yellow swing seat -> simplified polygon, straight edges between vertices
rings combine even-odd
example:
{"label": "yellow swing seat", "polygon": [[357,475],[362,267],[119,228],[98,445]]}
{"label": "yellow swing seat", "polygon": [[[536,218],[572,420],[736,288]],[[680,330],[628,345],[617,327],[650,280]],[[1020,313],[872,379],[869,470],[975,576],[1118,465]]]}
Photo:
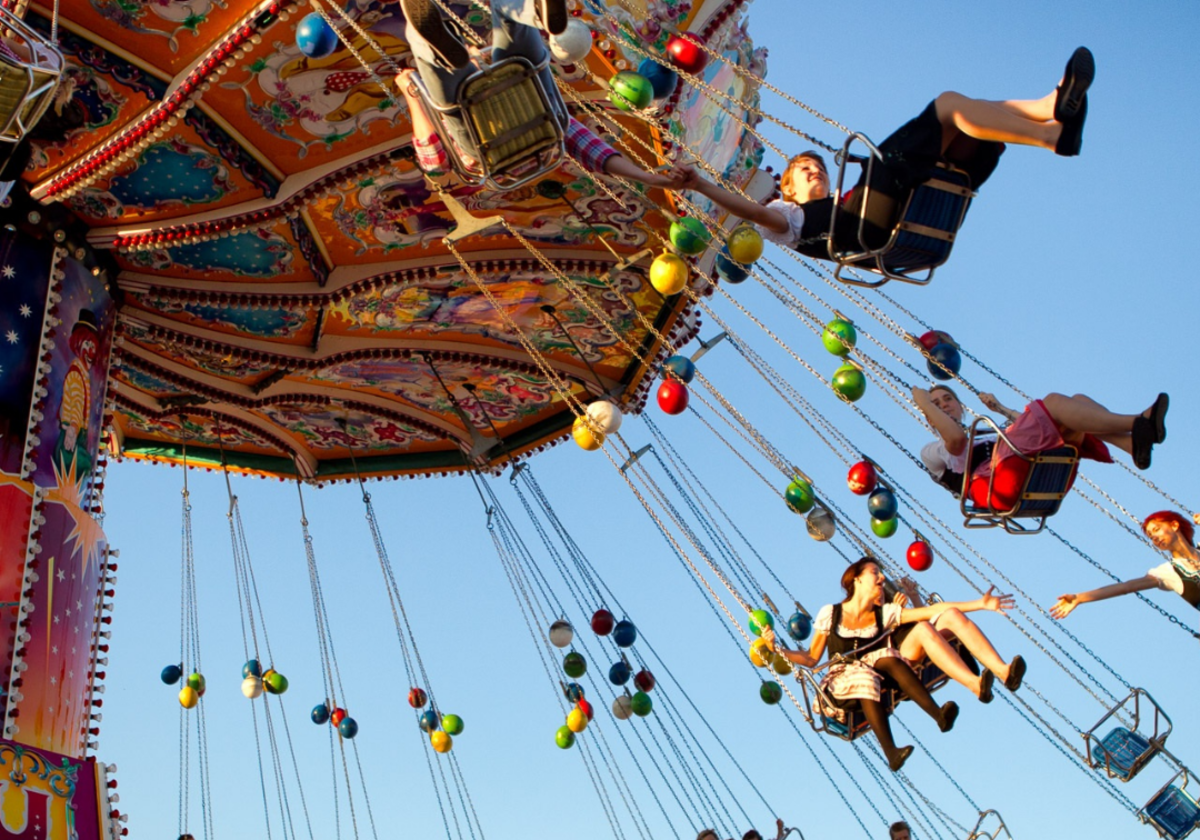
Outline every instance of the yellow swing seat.
{"label": "yellow swing seat", "polygon": [[0,39],[4,40],[0,52],[0,142],[15,144],[21,141],[42,116],[53,100],[64,70],[64,58],[55,44],[29,26],[4,6],[0,4]]}

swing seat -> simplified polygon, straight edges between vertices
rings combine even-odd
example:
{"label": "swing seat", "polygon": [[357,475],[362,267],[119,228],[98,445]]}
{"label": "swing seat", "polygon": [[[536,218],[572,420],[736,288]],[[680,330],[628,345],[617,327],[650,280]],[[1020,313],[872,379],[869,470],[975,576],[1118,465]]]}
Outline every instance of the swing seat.
{"label": "swing seat", "polygon": [[[546,91],[539,74],[548,66],[546,61],[536,66],[523,57],[514,56],[484,67],[467,78],[460,86],[457,104],[440,106],[433,102],[418,75],[412,79],[427,113],[437,123],[455,173],[464,181],[475,186],[487,186],[498,191],[508,191],[528,183],[557,168],[562,159],[564,132],[552,104],[558,93]],[[458,149],[447,127],[447,117],[461,120],[470,136],[472,149]]]}
{"label": "swing seat", "polygon": [[[1182,840],[1193,832],[1200,824],[1200,805],[1186,789],[1187,781],[1187,770],[1181,769],[1172,780],[1157,792],[1138,813],[1139,819],[1155,828],[1159,835],[1167,840]],[[1173,783],[1182,776],[1184,780],[1182,787]]]}
{"label": "swing seat", "polygon": [[1058,512],[1064,498],[1073,486],[1079,463],[1079,449],[1069,444],[1039,453],[1024,453],[1014,446],[990,418],[980,417],[971,425],[968,442],[968,451],[975,445],[981,423],[987,427],[1016,454],[1003,460],[988,477],[973,477],[970,471],[966,473],[960,500],[960,510],[964,517],[964,526],[970,528],[988,528],[1001,526],[1011,534],[1035,534],[1043,530],[1047,519]]}
{"label": "swing seat", "polygon": [[[1140,688],[1135,688],[1129,695],[1109,710],[1084,736],[1088,749],[1087,763],[1093,768],[1103,768],[1109,777],[1125,782],[1135,777],[1155,755],[1165,751],[1165,745],[1174,725],[1150,695]],[[1118,725],[1101,738],[1095,734],[1114,716],[1119,720],[1132,716],[1127,725]],[[1141,703],[1143,696],[1153,709],[1153,715],[1148,727],[1142,724]]]}
{"label": "swing seat", "polygon": [[1112,730],[1101,740],[1093,744],[1090,752],[1092,761],[1097,765],[1104,766],[1109,776],[1125,781],[1132,779],[1159,748],[1150,743],[1145,737],[1124,727],[1118,726]]}
{"label": "swing seat", "polygon": [[[839,170],[831,217],[828,245],[830,259],[838,264],[833,277],[845,283],[874,288],[892,279],[923,286],[930,282],[936,269],[948,261],[958,231],[975,196],[967,173],[946,163],[939,163],[926,179],[909,193],[901,209],[897,212],[895,199],[870,188],[874,166],[883,164],[879,151],[863,134],[852,134],[838,155]],[[861,197],[856,196],[850,208],[840,206],[847,163],[863,163],[866,168]],[[852,213],[857,221],[854,240],[847,248],[844,235],[846,213]],[[846,268],[857,268],[878,275],[881,279],[871,281],[842,275]],[[850,148],[856,139],[868,146],[869,154],[864,158],[851,155]],[[881,244],[873,234],[881,228],[890,230],[890,234]]]}
{"label": "swing seat", "polygon": [[[993,809],[981,811],[975,826],[965,840],[1011,840],[1012,836],[999,813]],[[996,822],[994,829],[987,826],[990,822]]]}
{"label": "swing seat", "polygon": [[32,127],[39,121],[53,100],[64,69],[63,56],[55,45],[0,4],[0,37],[4,41],[0,46],[0,142],[15,144],[21,141]]}

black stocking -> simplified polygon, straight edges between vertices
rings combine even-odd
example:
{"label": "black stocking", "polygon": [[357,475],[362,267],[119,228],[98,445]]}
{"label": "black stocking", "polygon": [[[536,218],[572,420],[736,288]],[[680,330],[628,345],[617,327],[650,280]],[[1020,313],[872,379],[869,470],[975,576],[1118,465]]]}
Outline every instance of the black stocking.
{"label": "black stocking", "polygon": [[887,657],[876,660],[873,666],[876,670],[892,679],[909,699],[913,700],[925,712],[940,723],[942,718],[941,709],[925,686],[906,662],[900,658],[892,657]]}
{"label": "black stocking", "polygon": [[867,721],[876,735],[884,752],[889,758],[897,751],[890,726],[889,716],[880,702],[868,699],[859,699],[862,711]]}

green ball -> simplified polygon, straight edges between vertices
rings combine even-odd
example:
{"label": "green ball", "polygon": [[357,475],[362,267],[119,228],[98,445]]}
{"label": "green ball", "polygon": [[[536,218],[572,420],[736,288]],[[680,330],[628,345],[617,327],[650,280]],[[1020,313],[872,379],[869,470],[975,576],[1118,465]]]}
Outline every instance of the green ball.
{"label": "green ball", "polygon": [[856,331],[852,323],[843,319],[835,319],[827,324],[822,335],[822,339],[825,349],[836,356],[846,356],[856,344],[857,336]]}
{"label": "green ball", "polygon": [[810,483],[803,478],[797,477],[787,487],[785,493],[785,500],[789,508],[795,513],[804,514],[813,508],[816,500],[814,491]]}
{"label": "green ball", "polygon": [[774,620],[772,615],[768,611],[761,609],[757,609],[751,612],[748,622],[750,632],[757,636],[762,635],[763,628],[767,627],[774,628]]}
{"label": "green ball", "polygon": [[271,694],[282,694],[286,692],[289,684],[287,678],[283,675],[275,671],[269,671],[263,678],[264,686]]}
{"label": "green ball", "polygon": [[194,672],[187,677],[186,684],[200,695],[203,696],[206,689],[206,681],[202,674],[198,672]]}
{"label": "green ball", "polygon": [[617,108],[623,111],[643,110],[650,105],[654,97],[653,87],[649,79],[636,72],[628,70],[622,70],[609,79],[609,99]]}
{"label": "green ball", "polygon": [[772,682],[764,682],[760,688],[760,697],[767,705],[774,705],[780,702],[783,695],[783,691],[779,684]]}
{"label": "green ball", "polygon": [[571,731],[569,727],[563,725],[556,730],[555,741],[557,746],[562,749],[569,749],[575,744],[575,733]]}
{"label": "green ball", "polygon": [[871,521],[871,528],[874,534],[881,538],[888,538],[895,534],[897,530],[899,521],[898,516],[888,520],[884,520],[873,517]]}
{"label": "green ball", "polygon": [[447,714],[442,717],[442,728],[448,734],[454,736],[461,734],[464,728],[464,723],[460,716],[453,714]]}
{"label": "green ball", "polygon": [[861,398],[865,392],[866,384],[866,379],[862,371],[853,365],[848,363],[842,365],[835,372],[831,383],[832,389],[849,401],[854,402]]}
{"label": "green ball", "polygon": [[672,244],[680,253],[691,256],[701,253],[707,248],[711,235],[702,222],[692,217],[684,217],[672,223],[669,232],[669,237]]}
{"label": "green ball", "polygon": [[653,704],[652,700],[647,693],[639,691],[632,696],[631,701],[631,707],[634,714],[644,718],[651,713]]}
{"label": "green ball", "polygon": [[565,673],[570,677],[574,679],[581,677],[586,673],[587,666],[585,658],[580,654],[576,652],[571,652],[563,659],[563,668]]}

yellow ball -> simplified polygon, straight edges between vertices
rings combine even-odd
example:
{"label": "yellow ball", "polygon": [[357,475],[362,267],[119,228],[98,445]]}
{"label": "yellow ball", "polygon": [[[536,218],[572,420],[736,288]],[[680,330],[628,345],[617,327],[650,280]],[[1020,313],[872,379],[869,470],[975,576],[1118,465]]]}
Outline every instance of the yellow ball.
{"label": "yellow ball", "polygon": [[677,294],[685,288],[689,278],[689,270],[687,264],[680,257],[664,252],[655,259],[650,268],[650,281],[653,287],[662,294],[666,296]]}
{"label": "yellow ball", "polygon": [[180,691],[178,697],[180,704],[186,709],[192,709],[198,704],[200,697],[199,693],[195,689],[190,686],[184,686]]}
{"label": "yellow ball", "polygon": [[431,733],[430,738],[431,744],[434,750],[439,753],[446,753],[451,750],[453,743],[451,736],[442,730],[437,730]]}
{"label": "yellow ball", "polygon": [[780,654],[778,653],[773,655],[771,664],[777,674],[784,675],[791,674],[792,666],[790,661]]}
{"label": "yellow ball", "polygon": [[585,417],[581,416],[574,421],[572,435],[577,445],[586,451],[593,451],[599,449],[604,441],[604,435],[598,431],[594,431],[589,426]]}
{"label": "yellow ball", "polygon": [[733,260],[744,265],[752,264],[762,255],[764,246],[761,234],[754,227],[747,225],[739,225],[728,235],[728,251]]}
{"label": "yellow ball", "polygon": [[765,639],[759,638],[753,641],[750,645],[749,654],[751,661],[756,667],[766,667],[771,659],[773,655]]}
{"label": "yellow ball", "polygon": [[566,723],[569,729],[575,733],[581,733],[587,728],[588,722],[586,714],[578,708],[574,708],[567,716]]}

